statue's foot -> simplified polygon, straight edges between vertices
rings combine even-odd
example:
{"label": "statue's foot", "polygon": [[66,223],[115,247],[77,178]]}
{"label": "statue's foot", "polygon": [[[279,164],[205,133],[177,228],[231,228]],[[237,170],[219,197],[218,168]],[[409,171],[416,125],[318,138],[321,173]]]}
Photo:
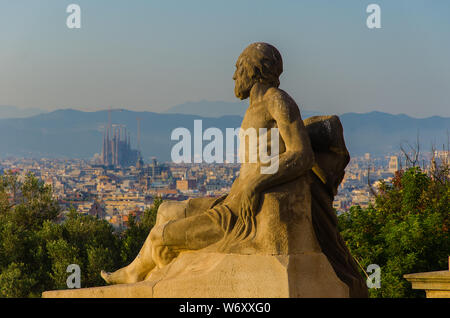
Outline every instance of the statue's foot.
{"label": "statue's foot", "polygon": [[109,284],[120,284],[133,283],[135,282],[128,274],[125,268],[123,268],[113,272],[107,272],[103,270],[100,272],[102,278]]}
{"label": "statue's foot", "polygon": [[102,270],[100,274],[103,279],[109,284],[126,284],[135,283],[141,280],[139,276],[137,275],[131,275],[127,269],[126,267],[113,272],[107,272],[103,270]]}
{"label": "statue's foot", "polygon": [[111,275],[112,277],[112,273],[104,271],[103,269],[100,274],[101,274],[101,276],[108,284],[112,284],[112,280]]}

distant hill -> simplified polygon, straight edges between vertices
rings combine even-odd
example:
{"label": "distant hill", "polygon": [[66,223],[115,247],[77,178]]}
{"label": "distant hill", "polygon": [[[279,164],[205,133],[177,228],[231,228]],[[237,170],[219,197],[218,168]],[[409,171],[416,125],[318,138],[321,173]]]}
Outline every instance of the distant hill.
{"label": "distant hill", "polygon": [[[248,106],[248,100],[244,101],[235,102],[209,101],[204,100],[196,102],[188,102],[178,105],[171,107],[163,113],[174,114],[183,114],[196,115],[204,117],[211,117],[234,116],[239,116],[243,117]],[[316,115],[321,115],[321,113],[314,111],[302,110],[302,117],[305,118]]]}
{"label": "distant hill", "polygon": [[[9,155],[31,157],[65,157],[90,158],[96,153],[101,153],[104,127],[107,121],[107,111],[86,112],[70,109],[60,110],[27,118],[0,119],[0,156],[4,157]],[[226,116],[219,118],[205,118],[193,115],[163,114],[148,112],[137,112],[125,110],[119,111],[115,110],[111,112],[112,124],[125,124],[131,135],[132,146],[136,148],[137,134],[137,117],[141,118],[141,148],[145,159],[151,156],[155,156],[161,160],[170,160],[170,153],[172,145],[176,143],[170,140],[172,130],[178,127],[185,127],[193,131],[193,125],[194,119],[203,119],[204,128],[217,127],[224,130],[228,127],[239,127],[242,120],[240,116]]]}
{"label": "distant hill", "polygon": [[344,134],[347,146],[351,154],[361,154],[368,152],[375,154],[380,154],[399,151],[400,144],[404,142],[415,143],[418,134],[422,151],[430,151],[433,144],[441,150],[443,144],[447,145],[447,133],[450,133],[450,118],[435,116],[421,119],[408,116],[403,114],[396,115],[375,111],[368,113],[346,113],[340,116],[344,129]]}
{"label": "distant hill", "polygon": [[[26,118],[18,118],[0,119],[0,157],[4,157],[9,155],[31,157],[65,157],[90,158],[96,153],[101,152],[104,125],[107,120],[107,111],[86,112],[67,109],[38,115]],[[372,112],[363,114],[347,113],[340,116],[344,129],[347,147],[352,155],[358,155],[367,152],[374,154],[382,154],[398,151],[400,143],[404,141],[414,142],[418,130],[424,151],[429,150],[433,141],[438,147],[447,142],[447,130],[450,130],[450,118],[434,117],[418,119],[403,115],[394,115],[378,112]],[[178,127],[185,127],[193,131],[193,119],[203,119],[203,129],[210,127],[217,127],[224,130],[229,127],[239,127],[243,118],[239,116],[225,116],[217,118],[183,114],[165,114],[149,112],[137,112],[125,110],[119,111],[112,111],[112,122],[126,125],[132,136],[132,144],[136,147],[137,134],[136,127],[136,117],[141,118],[141,148],[146,161],[152,155],[163,161],[170,160],[170,153],[172,146],[177,142],[169,140],[172,130]]]}
{"label": "distant hill", "polygon": [[164,113],[173,114],[183,114],[196,115],[204,117],[219,117],[223,116],[232,115],[243,116],[248,105],[248,101],[235,102],[209,101],[203,100],[196,102],[188,102],[174,106],[165,111]]}
{"label": "distant hill", "polygon": [[47,112],[41,109],[35,108],[21,108],[14,106],[4,105],[0,105],[0,119],[3,118],[21,118],[28,117]]}

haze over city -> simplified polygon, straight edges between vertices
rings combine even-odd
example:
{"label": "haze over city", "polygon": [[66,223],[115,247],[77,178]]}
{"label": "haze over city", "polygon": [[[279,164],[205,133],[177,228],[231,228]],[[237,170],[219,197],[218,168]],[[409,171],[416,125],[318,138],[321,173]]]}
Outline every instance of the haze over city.
{"label": "haze over city", "polygon": [[0,56],[0,105],[51,110],[70,108],[92,111],[120,107],[132,110],[162,112],[175,105],[190,101],[204,100],[234,102],[232,75],[237,57],[245,46],[254,41],[268,42],[279,48],[284,60],[284,72],[281,77],[281,87],[290,93],[302,109],[318,111],[326,114],[334,113],[382,111],[394,114],[403,113],[416,117],[442,116],[450,117],[450,81],[450,43],[446,39],[450,38],[449,1],[433,1],[433,6],[429,6],[427,1],[377,1],[381,9],[382,29],[368,29],[366,25],[368,1],[331,2],[327,1],[285,1],[282,5],[274,1],[182,1],[95,1],[79,0],[82,17],[82,28],[74,30],[66,28],[66,7],[73,1],[3,1],[0,5],[0,37],[3,41]]}

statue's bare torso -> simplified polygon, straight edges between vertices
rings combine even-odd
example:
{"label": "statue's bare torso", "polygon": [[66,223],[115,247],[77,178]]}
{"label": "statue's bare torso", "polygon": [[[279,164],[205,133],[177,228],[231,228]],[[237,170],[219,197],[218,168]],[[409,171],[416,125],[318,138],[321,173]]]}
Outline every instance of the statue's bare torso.
{"label": "statue's bare torso", "polygon": [[[273,91],[267,93],[261,98],[263,99],[251,103],[244,116],[241,126],[242,131],[246,131],[253,128],[256,132],[258,139],[257,144],[258,148],[254,149],[249,144],[248,139],[245,135],[241,135],[240,142],[241,150],[244,155],[241,159],[242,165],[241,164],[240,174],[243,178],[258,172],[260,162],[259,149],[259,137],[267,139],[267,149],[270,154],[272,147],[272,143],[270,131],[271,128],[278,128],[275,120],[272,115],[270,110],[274,94],[281,94],[282,92],[277,89],[273,89]],[[279,142],[279,152],[283,153],[285,150],[284,142],[281,137],[281,142]],[[257,157],[257,164],[251,163],[250,160],[252,152],[256,152],[254,157]],[[265,136],[260,136],[260,128],[265,128],[266,130]]]}
{"label": "statue's bare torso", "polygon": [[[278,149],[278,156],[283,157],[286,151],[286,144],[291,145],[292,143],[302,139],[302,131],[304,129],[298,107],[294,100],[285,92],[277,88],[271,87],[255,99],[251,98],[249,106],[244,116],[241,126],[241,131],[255,130],[257,135],[256,148],[251,146],[249,135],[241,134],[240,143],[241,166],[239,176],[233,184],[230,192],[227,198],[226,202],[236,208],[231,208],[235,213],[240,208],[237,206],[236,195],[242,191],[243,183],[249,183],[256,184],[263,183],[262,189],[268,189],[264,184],[263,179],[270,179],[270,175],[263,175],[260,167],[268,164],[261,163],[259,148],[261,146],[259,140],[264,139],[267,143],[267,154],[273,154],[273,143]],[[279,139],[278,144],[272,142],[271,128],[277,128],[279,132]],[[251,161],[253,151],[257,161],[252,163]],[[278,171],[272,177],[279,177]],[[265,127],[265,133],[259,130]],[[272,183],[275,187],[278,183]],[[282,125],[281,130],[279,125]]]}

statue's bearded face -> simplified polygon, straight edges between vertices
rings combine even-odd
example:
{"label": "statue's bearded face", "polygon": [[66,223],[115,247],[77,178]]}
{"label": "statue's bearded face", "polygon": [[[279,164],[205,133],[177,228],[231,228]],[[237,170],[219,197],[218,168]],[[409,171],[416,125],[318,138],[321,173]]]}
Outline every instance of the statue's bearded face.
{"label": "statue's bearded face", "polygon": [[241,58],[239,58],[236,64],[236,70],[233,76],[233,80],[235,80],[235,89],[234,89],[236,97],[242,100],[243,100],[249,97],[251,88],[253,87],[254,83],[254,79],[250,77],[246,68],[243,64]]}

